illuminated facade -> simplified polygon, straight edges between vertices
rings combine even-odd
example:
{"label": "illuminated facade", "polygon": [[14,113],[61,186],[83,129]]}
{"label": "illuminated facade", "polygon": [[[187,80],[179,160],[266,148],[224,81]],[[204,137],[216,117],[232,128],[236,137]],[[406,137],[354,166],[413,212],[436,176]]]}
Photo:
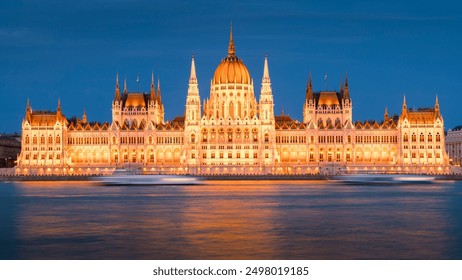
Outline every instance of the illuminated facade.
{"label": "illuminated facade", "polygon": [[109,173],[118,167],[134,169],[140,172],[195,174],[333,174],[350,171],[433,173],[449,173],[448,160],[444,145],[444,125],[437,99],[434,108],[414,110],[408,109],[404,100],[400,116],[389,117],[386,111],[382,121],[352,122],[352,103],[347,77],[338,91],[313,92],[311,77],[307,84],[303,109],[303,121],[294,120],[285,115],[275,116],[268,61],[265,57],[259,100],[255,97],[253,80],[241,59],[236,56],[233,38],[231,32],[227,55],[219,64],[210,83],[210,96],[201,103],[193,56],[192,61],[184,115],[169,121],[164,121],[164,110],[159,83],[156,88],[152,77],[150,93],[128,92],[125,80],[123,91],[120,91],[117,76],[112,110],[112,123],[88,123],[85,113],[81,119],[65,119],[59,101],[56,112],[33,111],[28,101],[22,128],[22,148],[16,170],[16,174],[94,174]]}
{"label": "illuminated facade", "polygon": [[462,126],[458,126],[454,128],[449,130],[448,129],[447,135],[445,139],[445,144],[447,152],[450,158],[451,163],[455,166],[459,167],[458,169],[459,173],[462,173],[461,165],[462,161]]}

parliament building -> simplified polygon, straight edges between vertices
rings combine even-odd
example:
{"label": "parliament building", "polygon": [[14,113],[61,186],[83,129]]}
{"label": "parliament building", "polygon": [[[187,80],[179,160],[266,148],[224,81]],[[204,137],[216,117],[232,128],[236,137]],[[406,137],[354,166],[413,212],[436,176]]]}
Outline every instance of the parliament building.
{"label": "parliament building", "polygon": [[210,94],[201,101],[193,56],[185,105],[184,115],[165,121],[160,85],[156,86],[152,77],[150,92],[129,92],[125,81],[121,90],[116,76],[111,122],[100,123],[88,121],[85,112],[81,118],[65,118],[59,100],[56,111],[34,111],[28,101],[22,127],[21,152],[17,160],[16,175],[63,175],[110,174],[117,168],[129,169],[141,173],[193,174],[201,175],[243,175],[272,174],[276,175],[333,174],[352,172],[403,173],[449,173],[449,162],[444,143],[444,124],[437,97],[433,108],[409,109],[404,98],[400,115],[389,116],[385,108],[383,120],[359,122],[352,119],[353,100],[349,91],[348,76],[342,82],[338,91],[314,91],[311,79],[307,82],[303,107],[303,121],[295,120],[286,115],[275,115],[268,60],[265,56],[259,98],[255,95],[253,79],[243,61],[236,54],[231,31],[227,55],[219,64],[210,83]]}

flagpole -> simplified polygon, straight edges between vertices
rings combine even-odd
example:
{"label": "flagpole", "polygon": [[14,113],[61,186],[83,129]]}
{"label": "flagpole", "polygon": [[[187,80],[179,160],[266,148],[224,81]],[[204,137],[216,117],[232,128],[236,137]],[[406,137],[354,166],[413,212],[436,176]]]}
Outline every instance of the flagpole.
{"label": "flagpole", "polygon": [[324,78],[326,86],[326,92],[328,89],[328,74],[325,74]]}
{"label": "flagpole", "polygon": [[137,74],[136,80],[138,88],[138,92],[140,92],[140,87],[139,80],[140,82],[139,74]]}

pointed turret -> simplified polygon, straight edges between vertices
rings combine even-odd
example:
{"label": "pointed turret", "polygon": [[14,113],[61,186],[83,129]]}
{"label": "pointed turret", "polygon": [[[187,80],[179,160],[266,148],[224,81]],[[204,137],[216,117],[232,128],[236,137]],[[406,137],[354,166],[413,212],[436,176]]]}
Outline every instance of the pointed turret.
{"label": "pointed turret", "polygon": [[384,121],[387,122],[389,118],[388,111],[387,107],[385,107],[384,117]]}
{"label": "pointed turret", "polygon": [[[191,63],[191,67],[189,80],[188,89],[188,97],[197,96],[199,96],[198,80],[197,80],[195,64],[194,55],[192,55]],[[197,101],[200,103],[197,99],[196,101]]]}
{"label": "pointed turret", "polygon": [[228,56],[235,56],[235,50],[233,38],[232,29],[232,23],[230,26],[230,39],[228,49]]}
{"label": "pointed turret", "polygon": [[260,103],[259,101],[260,111],[260,119],[266,121],[270,121],[274,120],[274,105],[272,91],[271,82],[269,73],[268,58],[265,54],[264,65],[263,74],[261,86]]}
{"label": "pointed turret", "polygon": [[197,84],[196,70],[195,66],[194,55],[192,55],[191,68],[189,82],[189,84]]}
{"label": "pointed turret", "polygon": [[312,75],[310,71],[309,81],[307,82],[306,91],[306,101],[312,100],[313,99],[312,82]]}
{"label": "pointed turret", "polygon": [[115,92],[114,101],[119,100],[120,100],[120,91],[119,84],[118,75],[118,71],[116,74],[116,79]]}
{"label": "pointed turret", "polygon": [[158,78],[157,93],[157,101],[160,105],[162,102],[161,93],[160,82],[160,78]]}
{"label": "pointed turret", "polygon": [[58,102],[56,115],[58,120],[60,120],[63,116],[61,106],[60,100],[58,97]]}
{"label": "pointed turret", "polygon": [[438,111],[439,113],[440,109],[439,102],[438,97],[439,96],[436,96],[435,107],[435,111]]}
{"label": "pointed turret", "polygon": [[83,124],[87,123],[87,119],[86,110],[84,107],[82,118],[82,123],[85,123]]}
{"label": "pointed turret", "polygon": [[405,94],[404,97],[402,107],[402,113],[408,112],[407,111],[407,107]]}
{"label": "pointed turret", "polygon": [[185,117],[186,122],[190,124],[197,124],[201,116],[200,109],[200,101],[198,83],[196,72],[195,64],[194,55],[192,55],[191,64],[191,68],[189,80],[187,96],[186,100]]}
{"label": "pointed turret", "polygon": [[25,119],[30,122],[31,120],[32,110],[30,105],[30,101],[28,98],[27,102],[26,113],[26,117]]}
{"label": "pointed turret", "polygon": [[350,98],[349,93],[348,78],[348,74],[346,74],[345,83],[343,91],[344,92],[343,97],[344,100],[349,100]]}
{"label": "pointed turret", "polygon": [[126,77],[124,77],[124,93],[123,91],[124,94],[128,93],[126,81]]}
{"label": "pointed turret", "polygon": [[264,65],[264,69],[263,74],[262,83],[270,83],[270,78],[268,64],[268,58],[266,54],[265,56]]}
{"label": "pointed turret", "polygon": [[152,103],[155,99],[155,93],[154,78],[154,74],[152,70],[151,88],[150,89],[150,100]]}

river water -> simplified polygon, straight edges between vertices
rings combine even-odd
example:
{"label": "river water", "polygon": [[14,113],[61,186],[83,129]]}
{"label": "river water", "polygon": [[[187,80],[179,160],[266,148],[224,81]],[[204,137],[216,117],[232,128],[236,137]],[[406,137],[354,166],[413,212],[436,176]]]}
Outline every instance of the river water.
{"label": "river water", "polygon": [[0,259],[229,259],[462,259],[462,182],[447,182],[425,185],[373,186],[356,186],[335,184],[324,181],[209,181],[203,186],[179,186],[121,187],[99,186],[89,182],[0,183]]}

